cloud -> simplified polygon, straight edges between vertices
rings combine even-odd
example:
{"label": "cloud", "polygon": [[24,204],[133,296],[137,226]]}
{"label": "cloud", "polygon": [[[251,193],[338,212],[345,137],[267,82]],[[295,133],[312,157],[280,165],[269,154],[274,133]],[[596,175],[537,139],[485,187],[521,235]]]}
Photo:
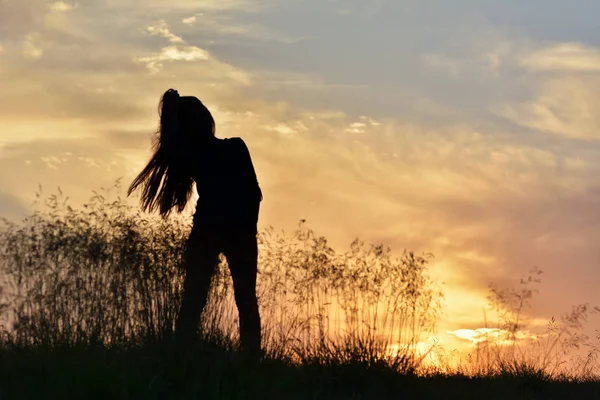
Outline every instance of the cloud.
{"label": "cloud", "polygon": [[169,29],[167,24],[164,20],[160,20],[157,24],[148,26],[146,30],[150,35],[162,37],[168,39],[169,42],[176,43],[183,43],[184,41],[182,38],[172,33]]}
{"label": "cloud", "polygon": [[459,75],[462,68],[462,64],[460,60],[440,54],[431,53],[429,54],[423,54],[421,57],[422,62],[426,67],[440,70],[447,71],[450,75],[455,76]]}
{"label": "cloud", "polygon": [[507,119],[518,125],[538,131],[576,139],[595,140],[600,139],[600,115],[593,106],[600,101],[600,76],[565,76],[546,79],[541,82],[532,100],[527,102],[508,103],[495,106],[491,109],[497,114]]}
{"label": "cloud", "polygon": [[303,36],[293,36],[284,34],[281,32],[260,24],[244,24],[226,20],[218,21],[213,20],[214,24],[213,26],[209,26],[212,32],[216,32],[224,36],[232,36],[240,38],[246,41],[250,40],[261,41],[270,41],[286,43],[294,43],[303,40]]}
{"label": "cloud", "polygon": [[[237,46],[255,46],[260,43],[269,42],[288,44],[298,43],[303,40],[305,36],[286,33],[284,30],[274,28],[272,24],[262,23],[259,18],[254,18],[250,21],[240,17],[239,13],[217,12],[213,12],[207,13],[198,13],[192,16],[182,19],[182,23],[194,27],[185,35],[191,40],[204,40],[209,39],[212,44],[219,43],[228,43]],[[255,12],[261,9],[255,9],[256,4],[254,4],[248,9],[244,9],[244,13]],[[196,24],[198,16],[202,16],[202,24]]]}
{"label": "cloud", "polygon": [[73,5],[65,2],[63,1],[59,1],[52,3],[50,6],[50,10],[54,12],[68,12],[73,10]]}
{"label": "cloud", "polygon": [[195,46],[168,46],[161,49],[160,51],[149,56],[139,57],[135,58],[137,62],[144,63],[149,70],[156,73],[162,69],[164,61],[184,61],[189,62],[203,60],[209,60],[210,56],[208,52]]}
{"label": "cloud", "polygon": [[355,122],[351,122],[345,130],[346,132],[351,133],[358,134],[365,133],[365,128],[369,126],[376,127],[382,124],[369,117],[365,116],[360,116],[359,121]]}
{"label": "cloud", "polygon": [[179,0],[171,2],[166,7],[163,0],[124,0],[112,4],[115,8],[138,9],[140,8],[176,11],[199,10],[214,12],[220,12],[236,10],[240,10],[248,12],[257,12],[270,4],[259,4],[246,0]]}
{"label": "cloud", "polygon": [[160,22],[147,28],[147,33],[154,36],[159,36],[168,39],[170,42],[179,44],[163,47],[158,51],[146,56],[138,56],[133,58],[135,62],[144,64],[150,72],[155,74],[161,71],[164,66],[164,62],[172,62],[177,61],[188,62],[205,61],[212,60],[211,66],[221,70],[221,74],[241,82],[248,82],[248,76],[244,72],[229,65],[216,60],[212,57],[208,51],[197,46],[187,44],[182,38],[171,33],[165,21]]}
{"label": "cloud", "polygon": [[463,340],[471,342],[473,345],[477,345],[488,342],[498,345],[510,346],[516,342],[528,340],[529,341],[538,339],[538,336],[527,331],[517,331],[514,335],[514,341],[511,332],[502,329],[494,328],[479,328],[477,329],[461,329],[447,332],[447,334],[451,335]]}
{"label": "cloud", "polygon": [[283,135],[291,135],[297,133],[297,130],[286,124],[281,123],[274,126],[267,126],[265,127],[266,129],[274,131]]}
{"label": "cloud", "polygon": [[588,47],[580,43],[574,42],[572,43],[560,43],[553,46],[538,50],[526,55],[521,58],[520,63],[522,67],[536,71],[578,72],[600,72],[600,51],[596,48]]}
{"label": "cloud", "polygon": [[41,38],[39,34],[34,32],[27,35],[24,40],[23,44],[23,48],[22,52],[24,57],[31,60],[36,60],[42,57],[44,53],[41,43]]}
{"label": "cloud", "polygon": [[499,82],[507,82],[511,79],[522,84],[513,88],[518,95],[509,96],[489,105],[489,110],[495,115],[504,118],[517,126],[530,130],[554,135],[571,139],[596,140],[600,139],[600,114],[593,107],[600,99],[600,49],[575,42],[564,42],[546,47],[537,46],[530,43],[507,46],[510,51],[503,54],[503,65],[513,68],[506,70],[513,72],[514,76],[504,76],[497,67]]}
{"label": "cloud", "polygon": [[425,53],[420,56],[421,63],[427,68],[433,71],[443,72],[455,79],[462,77],[469,79],[494,79],[498,77],[503,67],[512,65],[516,63],[514,59],[515,53],[514,44],[501,39],[496,39],[456,49],[452,52],[436,53]]}
{"label": "cloud", "polygon": [[[192,16],[185,18],[182,19],[182,23],[186,25],[193,25],[196,23],[197,17],[195,14],[194,16]],[[202,15],[201,13],[200,15]]]}

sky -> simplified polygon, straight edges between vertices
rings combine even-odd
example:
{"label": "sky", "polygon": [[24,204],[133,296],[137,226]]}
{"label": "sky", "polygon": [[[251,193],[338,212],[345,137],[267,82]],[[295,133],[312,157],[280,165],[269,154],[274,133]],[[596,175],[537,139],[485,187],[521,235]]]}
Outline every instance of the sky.
{"label": "sky", "polygon": [[442,337],[472,337],[465,333],[482,328],[489,283],[512,287],[534,265],[544,271],[542,285],[528,313],[540,326],[579,303],[599,303],[600,221],[600,39],[596,30],[600,3],[592,0],[563,1],[469,0],[304,0],[82,0],[78,1],[0,0],[0,214],[14,220],[29,212],[39,183],[49,193],[59,186],[77,204],[89,198],[92,190],[110,186],[118,177],[128,184],[150,156],[150,141],[158,122],[157,107],[161,94],[168,88],[199,97],[214,113],[219,137],[242,136],[250,149],[264,195],[259,225],[290,229],[301,219],[343,251],[355,237],[391,246],[398,254],[404,249],[433,253],[432,273],[446,293],[446,319],[440,324]]}

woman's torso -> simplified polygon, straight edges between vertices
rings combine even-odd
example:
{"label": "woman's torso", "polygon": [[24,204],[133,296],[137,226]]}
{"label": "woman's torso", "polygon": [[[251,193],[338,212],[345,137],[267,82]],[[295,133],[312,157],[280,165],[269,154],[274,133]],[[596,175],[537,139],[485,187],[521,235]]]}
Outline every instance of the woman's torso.
{"label": "woman's torso", "polygon": [[239,137],[229,139],[216,139],[211,143],[200,150],[198,158],[194,160],[192,176],[195,181],[199,197],[194,218],[194,226],[203,230],[228,229],[256,229],[260,199],[260,192],[252,163],[244,143]]}

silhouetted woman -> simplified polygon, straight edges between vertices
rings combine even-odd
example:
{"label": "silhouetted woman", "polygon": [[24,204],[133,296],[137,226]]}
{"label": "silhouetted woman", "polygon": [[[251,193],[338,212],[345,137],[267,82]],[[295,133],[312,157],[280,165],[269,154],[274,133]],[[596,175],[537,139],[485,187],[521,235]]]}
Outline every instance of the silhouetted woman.
{"label": "silhouetted woman", "polygon": [[186,255],[186,273],[182,303],[175,329],[178,343],[188,344],[194,339],[202,311],[206,303],[212,276],[218,263],[218,257],[221,252],[226,256],[233,281],[235,298],[239,314],[242,350],[255,354],[259,354],[261,342],[260,320],[256,294],[257,262],[257,220],[262,196],[248,149],[241,138],[219,139],[215,137],[215,124],[211,114],[197,97],[179,96],[177,91],[170,89],[162,96],[160,107],[160,128],[154,144],[154,154],[147,165],[130,186],[129,194],[139,187],[142,188],[141,205],[144,210],[158,210],[164,218],[175,208],[179,212],[183,211],[192,193],[194,182],[199,194],[192,231],[187,244]]}

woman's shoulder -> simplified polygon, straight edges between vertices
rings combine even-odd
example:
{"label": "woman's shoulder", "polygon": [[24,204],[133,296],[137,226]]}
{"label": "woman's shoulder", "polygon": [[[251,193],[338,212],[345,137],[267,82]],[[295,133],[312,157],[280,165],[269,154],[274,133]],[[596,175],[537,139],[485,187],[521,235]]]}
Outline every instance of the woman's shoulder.
{"label": "woman's shoulder", "polygon": [[243,139],[239,137],[230,137],[232,138],[228,138],[224,139],[224,142],[232,147],[235,147],[236,149],[247,150],[247,146]]}
{"label": "woman's shoulder", "polygon": [[232,137],[228,138],[223,138],[224,142],[236,145],[242,144],[246,144],[245,143],[241,137]]}

